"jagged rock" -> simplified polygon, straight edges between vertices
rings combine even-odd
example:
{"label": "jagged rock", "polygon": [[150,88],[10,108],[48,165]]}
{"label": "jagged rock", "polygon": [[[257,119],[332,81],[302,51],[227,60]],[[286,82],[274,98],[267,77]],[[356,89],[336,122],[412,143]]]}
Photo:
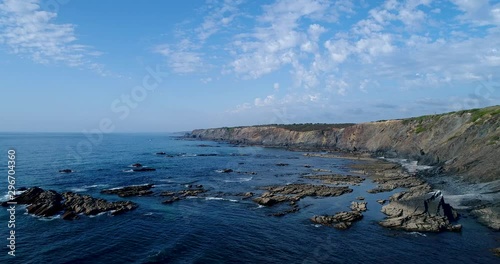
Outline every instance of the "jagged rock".
{"label": "jagged rock", "polygon": [[231,169],[223,169],[222,172],[225,173],[230,173],[234,171]]}
{"label": "jagged rock", "polygon": [[355,198],[358,200],[365,200],[365,198],[361,196]]}
{"label": "jagged rock", "polygon": [[500,257],[500,246],[499,248],[495,248],[491,249],[491,250],[495,255]]}
{"label": "jagged rock", "polygon": [[353,201],[350,206],[351,210],[356,211],[362,212],[367,210],[367,202],[357,202]]}
{"label": "jagged rock", "polygon": [[101,193],[106,194],[116,194],[121,197],[137,196],[141,196],[148,195],[153,193],[150,189],[154,186],[153,184],[149,184],[147,185],[137,185],[129,186],[118,188],[103,190],[102,189]]}
{"label": "jagged rock", "polygon": [[63,169],[58,171],[60,172],[58,173],[70,173],[74,172],[70,169]]}
{"label": "jagged rock", "polygon": [[353,222],[361,220],[363,216],[360,212],[356,211],[347,211],[343,212],[339,212],[332,216],[328,215],[318,216],[312,216],[311,221],[317,224],[319,224],[329,226],[333,226],[334,228],[341,229],[346,229],[352,226]]}
{"label": "jagged rock", "polygon": [[382,207],[382,212],[389,217],[385,220],[381,221],[380,224],[385,227],[410,231],[427,232],[456,231],[461,231],[461,225],[455,225],[450,222],[457,220],[458,214],[449,204],[445,203],[443,195],[440,191],[428,192],[429,187],[426,183],[401,193],[394,194],[390,199],[390,203]]}
{"label": "jagged rock", "polygon": [[377,204],[378,203],[382,205],[385,204],[387,200],[383,199],[379,199],[381,200],[377,200]]}
{"label": "jagged rock", "polygon": [[38,187],[34,187],[15,197],[13,200],[19,204],[29,204],[27,207],[28,213],[40,216],[49,217],[57,214],[63,210],[62,218],[66,220],[72,220],[78,218],[77,214],[82,213],[89,215],[94,215],[103,212],[116,210],[123,212],[135,209],[137,206],[135,203],[122,201],[118,202],[107,202],[106,200],[94,198],[88,195],[83,195],[67,192],[60,194],[52,190],[46,191]]}

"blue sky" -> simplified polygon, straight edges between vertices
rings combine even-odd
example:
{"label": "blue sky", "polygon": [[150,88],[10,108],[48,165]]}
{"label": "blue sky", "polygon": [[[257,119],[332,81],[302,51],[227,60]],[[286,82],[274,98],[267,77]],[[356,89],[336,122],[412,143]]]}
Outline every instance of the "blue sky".
{"label": "blue sky", "polygon": [[348,0],[332,1],[314,0],[274,1],[170,1],[24,0],[0,0],[0,131],[88,131],[104,128],[114,132],[181,131],[198,128],[275,123],[324,122],[329,123],[370,121],[437,113],[500,104],[500,1],[476,0],[426,0],[388,1]]}

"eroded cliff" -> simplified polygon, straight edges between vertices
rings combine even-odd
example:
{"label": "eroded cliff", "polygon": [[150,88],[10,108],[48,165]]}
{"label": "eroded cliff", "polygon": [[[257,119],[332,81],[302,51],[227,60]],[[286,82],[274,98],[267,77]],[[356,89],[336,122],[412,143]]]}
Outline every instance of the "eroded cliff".
{"label": "eroded cliff", "polygon": [[500,105],[485,108],[468,110],[437,115],[433,115],[397,120],[381,121],[349,125],[311,126],[307,129],[294,125],[279,125],[202,129],[192,131],[191,136],[202,139],[227,141],[238,143],[299,148],[334,149],[352,151],[367,151],[379,156],[406,158],[418,160],[420,164],[433,165],[440,169],[440,173],[452,174],[470,182],[490,182],[500,179]]}

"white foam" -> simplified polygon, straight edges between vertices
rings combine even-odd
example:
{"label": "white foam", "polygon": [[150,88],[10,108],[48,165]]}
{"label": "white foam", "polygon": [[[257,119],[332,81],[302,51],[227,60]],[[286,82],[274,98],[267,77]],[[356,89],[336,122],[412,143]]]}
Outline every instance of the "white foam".
{"label": "white foam", "polygon": [[88,189],[81,187],[83,188],[71,188],[70,190],[74,192],[83,192],[88,191]]}
{"label": "white foam", "polygon": [[96,214],[98,215],[91,215],[88,217],[92,218],[106,214],[108,212],[102,212],[100,213]]}
{"label": "white foam", "polygon": [[250,177],[246,178],[237,178],[233,180],[224,180],[224,182],[229,183],[238,183],[251,181],[253,178],[254,177]]}
{"label": "white foam", "polygon": [[426,235],[422,233],[418,232],[410,232],[411,235],[417,236],[421,236],[426,237]]}

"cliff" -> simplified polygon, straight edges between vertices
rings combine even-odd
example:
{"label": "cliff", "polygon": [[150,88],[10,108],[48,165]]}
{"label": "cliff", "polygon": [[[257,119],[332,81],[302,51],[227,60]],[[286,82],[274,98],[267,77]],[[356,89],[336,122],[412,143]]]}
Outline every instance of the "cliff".
{"label": "cliff", "polygon": [[378,156],[405,158],[417,160],[424,165],[433,165],[439,168],[439,173],[461,176],[465,180],[471,182],[490,182],[500,179],[500,120],[500,105],[485,108],[468,110],[456,112],[397,120],[392,120],[355,124],[327,125],[273,125],[225,128],[203,129],[193,130],[190,137],[209,140],[220,140],[236,143],[298,148],[323,149],[370,152]]}

